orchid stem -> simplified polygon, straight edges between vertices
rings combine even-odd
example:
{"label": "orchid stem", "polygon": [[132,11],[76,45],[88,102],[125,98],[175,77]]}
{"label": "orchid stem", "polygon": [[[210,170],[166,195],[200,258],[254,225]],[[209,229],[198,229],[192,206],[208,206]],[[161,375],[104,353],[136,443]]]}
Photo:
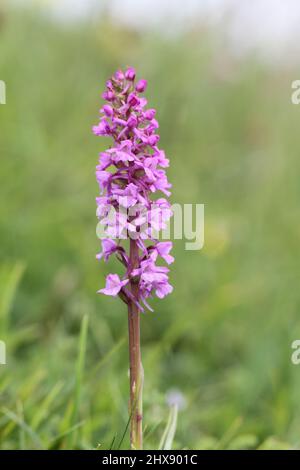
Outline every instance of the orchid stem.
{"label": "orchid stem", "polygon": [[[128,304],[128,319],[129,341],[130,382],[130,415],[131,419],[130,426],[130,439],[131,449],[140,450],[143,446],[142,417],[142,398],[144,374],[141,360],[140,337],[140,312],[138,307],[132,300]],[[130,238],[130,259],[131,269],[135,269],[139,263],[139,258],[138,247],[136,241]],[[138,284],[131,280],[130,285],[133,296],[137,299],[139,290],[138,288]]]}

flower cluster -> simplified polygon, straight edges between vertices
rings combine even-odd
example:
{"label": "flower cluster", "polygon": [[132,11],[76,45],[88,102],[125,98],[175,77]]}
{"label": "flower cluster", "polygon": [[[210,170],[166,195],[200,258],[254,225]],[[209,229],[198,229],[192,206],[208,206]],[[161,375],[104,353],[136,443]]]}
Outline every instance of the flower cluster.
{"label": "flower cluster", "polygon": [[[101,193],[97,199],[97,215],[106,235],[101,241],[103,250],[96,257],[107,261],[113,253],[126,266],[126,272],[122,280],[117,274],[109,274],[106,279],[106,287],[98,292],[113,296],[119,295],[126,303],[133,301],[143,312],[143,305],[150,309],[146,299],[155,293],[160,298],[170,293],[172,288],[168,281],[168,267],[156,265],[159,257],[169,264],[175,260],[169,253],[173,244],[169,241],[163,242],[158,240],[158,232],[164,229],[172,214],[170,204],[166,198],[170,195],[170,186],[164,169],[170,165],[163,150],[158,148],[159,137],[157,130],[159,126],[155,117],[156,113],[155,109],[147,108],[147,99],[141,95],[147,87],[147,80],[135,81],[135,70],[129,67],[125,72],[118,70],[106,84],[106,90],[102,96],[107,103],[100,109],[100,122],[92,128],[96,136],[110,136],[113,140],[113,146],[100,154],[99,163],[96,168],[96,176]],[[122,238],[134,240],[136,255],[133,263],[131,256],[121,244]],[[159,191],[165,196],[152,200],[150,196]],[[134,293],[130,287],[133,283],[138,286]]]}

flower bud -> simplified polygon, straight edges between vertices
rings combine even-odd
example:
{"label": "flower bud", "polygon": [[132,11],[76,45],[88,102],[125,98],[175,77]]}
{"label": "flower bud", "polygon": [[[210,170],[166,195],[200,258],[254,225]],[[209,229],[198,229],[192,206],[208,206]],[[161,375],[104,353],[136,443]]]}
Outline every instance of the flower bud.
{"label": "flower bud", "polygon": [[137,116],[131,115],[127,121],[127,126],[131,128],[136,127],[138,122],[136,117]]}
{"label": "flower bud", "polygon": [[134,81],[136,73],[134,68],[130,67],[126,70],[125,74],[125,78],[130,81]]}
{"label": "flower bud", "polygon": [[136,91],[140,93],[144,92],[146,90],[147,84],[147,80],[143,80],[143,79],[139,81],[136,85]]}
{"label": "flower bud", "polygon": [[109,105],[104,105],[102,108],[102,110],[105,114],[107,117],[111,117],[113,114],[113,108]]}
{"label": "flower bud", "polygon": [[113,101],[115,97],[114,93],[111,91],[106,91],[102,94],[102,98],[105,100],[109,101]]}
{"label": "flower bud", "polygon": [[122,81],[122,79],[123,81],[125,77],[123,71],[121,70],[119,70],[115,72],[115,76],[116,80]]}

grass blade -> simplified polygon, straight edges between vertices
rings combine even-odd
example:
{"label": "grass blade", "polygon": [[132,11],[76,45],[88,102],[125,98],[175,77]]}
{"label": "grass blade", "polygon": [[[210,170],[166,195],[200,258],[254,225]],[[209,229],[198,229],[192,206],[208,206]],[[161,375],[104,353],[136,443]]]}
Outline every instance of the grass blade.
{"label": "grass blade", "polygon": [[28,434],[34,443],[37,448],[40,449],[45,450],[44,445],[40,438],[39,437],[31,427],[21,418],[13,412],[10,410],[6,408],[2,408],[2,411],[4,415],[5,415],[12,421],[21,428],[24,432]]}
{"label": "grass blade", "polygon": [[0,274],[1,285],[0,308],[0,331],[3,336],[7,333],[9,315],[15,294],[19,283],[25,268],[22,262],[17,263],[9,270],[5,267],[2,268]]}
{"label": "grass blade", "polygon": [[170,409],[168,420],[167,424],[160,442],[159,446],[159,450],[171,450],[172,448],[174,438],[177,426],[178,409],[178,405],[172,405]]}
{"label": "grass blade", "polygon": [[[71,425],[75,426],[78,420],[78,415],[81,396],[85,360],[87,340],[88,326],[88,315],[84,315],[81,325],[79,343],[79,347],[77,363],[76,368],[76,379],[75,388],[74,401],[71,419]],[[73,432],[69,441],[69,446],[73,450],[77,443],[78,434],[77,429]]]}

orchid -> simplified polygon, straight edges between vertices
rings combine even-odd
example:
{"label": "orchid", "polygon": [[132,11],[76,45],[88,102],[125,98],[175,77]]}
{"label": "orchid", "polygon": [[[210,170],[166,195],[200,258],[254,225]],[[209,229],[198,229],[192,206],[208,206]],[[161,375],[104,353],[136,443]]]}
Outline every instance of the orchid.
{"label": "orchid", "polygon": [[[122,278],[117,274],[109,274],[106,279],[106,286],[97,292],[110,296],[118,296],[128,305],[130,366],[131,448],[142,448],[142,414],[141,393],[143,378],[140,350],[140,313],[152,309],[148,302],[149,298],[156,296],[162,298],[171,293],[173,289],[169,282],[168,276],[169,268],[158,264],[160,259],[169,265],[175,260],[170,254],[172,243],[159,241],[158,235],[161,230],[165,229],[172,215],[170,203],[166,198],[170,196],[171,185],[168,181],[165,169],[169,166],[169,161],[158,145],[160,139],[157,133],[159,126],[156,116],[156,109],[147,108],[147,99],[140,95],[147,89],[147,81],[142,79],[135,83],[136,71],[130,66],[125,72],[118,70],[106,84],[106,89],[102,96],[107,102],[100,110],[100,120],[93,128],[93,133],[97,136],[110,136],[114,143],[109,149],[99,154],[99,162],[96,168],[96,174],[100,195],[96,198],[98,218],[105,231],[105,238],[101,240],[102,250],[96,257],[107,261],[113,254],[126,267]],[[129,253],[121,244],[126,237],[130,239]],[[157,198],[156,193],[166,196]]]}

